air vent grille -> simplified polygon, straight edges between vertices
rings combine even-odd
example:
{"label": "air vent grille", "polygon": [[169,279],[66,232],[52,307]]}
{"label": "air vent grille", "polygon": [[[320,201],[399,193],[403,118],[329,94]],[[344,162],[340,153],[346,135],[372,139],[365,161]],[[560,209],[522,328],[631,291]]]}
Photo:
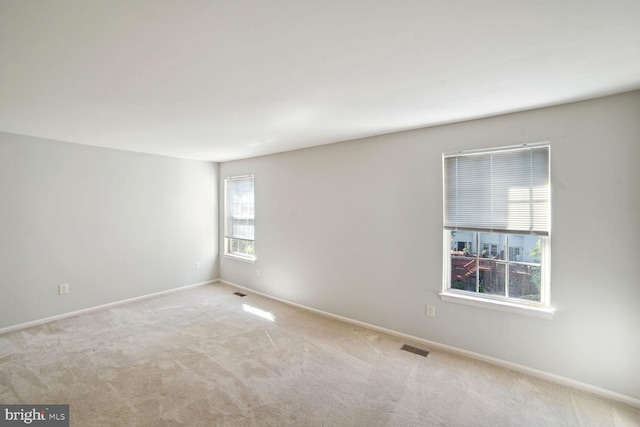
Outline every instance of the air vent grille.
{"label": "air vent grille", "polygon": [[410,345],[404,344],[401,348],[401,350],[407,351],[424,357],[427,357],[430,352],[426,350],[415,347]]}

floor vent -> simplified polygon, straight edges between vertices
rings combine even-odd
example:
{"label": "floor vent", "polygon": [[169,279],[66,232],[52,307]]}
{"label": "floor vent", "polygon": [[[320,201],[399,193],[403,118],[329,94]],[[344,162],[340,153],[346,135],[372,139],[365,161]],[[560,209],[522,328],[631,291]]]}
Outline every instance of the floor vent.
{"label": "floor vent", "polygon": [[244,297],[247,295],[241,292],[234,292],[234,296],[235,295],[242,297]]}
{"label": "floor vent", "polygon": [[404,344],[401,348],[401,350],[404,350],[424,357],[428,357],[429,351],[415,347],[410,345]]}

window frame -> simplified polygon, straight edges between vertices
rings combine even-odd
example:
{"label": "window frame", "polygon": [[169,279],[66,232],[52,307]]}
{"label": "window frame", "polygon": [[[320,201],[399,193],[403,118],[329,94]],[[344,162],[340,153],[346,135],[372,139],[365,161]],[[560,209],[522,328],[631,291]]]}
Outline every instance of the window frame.
{"label": "window frame", "polygon": [[[505,288],[505,296],[486,293],[482,293],[477,285],[475,291],[470,291],[452,288],[451,280],[452,261],[451,232],[459,230],[446,227],[443,222],[443,278],[440,296],[443,301],[490,309],[499,311],[526,315],[544,319],[552,319],[554,314],[550,301],[550,255],[551,239],[550,218],[547,235],[537,235],[533,232],[529,234],[540,238],[540,302],[507,296],[509,291]],[[547,147],[549,151],[549,170],[550,168],[550,143],[545,143],[534,144],[450,153],[443,153],[443,215],[445,210],[445,190],[447,177],[445,171],[445,156],[490,153],[506,150],[534,147]],[[476,244],[476,257],[481,260],[480,233],[490,233],[508,235],[527,235],[520,232],[477,228],[475,229],[460,229],[459,231],[475,232]],[[508,269],[511,264],[516,265],[524,263],[514,260],[510,260],[508,243],[506,244],[505,269]],[[551,184],[549,175],[549,216],[551,211]],[[508,278],[508,273],[505,273],[505,287],[509,287]],[[480,279],[476,278],[476,285]]]}
{"label": "window frame", "polygon": [[549,320],[553,318],[555,312],[550,306],[550,258],[549,253],[550,237],[541,238],[541,281],[540,290],[541,302],[522,300],[490,294],[454,289],[450,287],[451,281],[451,263],[450,230],[443,230],[443,281],[442,290],[439,295],[443,301],[488,309],[505,312],[525,315]]}
{"label": "window frame", "polygon": [[[255,175],[238,175],[236,176],[229,176],[224,179],[224,223],[223,236],[224,256],[228,258],[254,263],[256,261],[255,238]],[[236,180],[251,179],[253,191],[252,196],[253,214],[244,219],[252,219],[253,235],[253,239],[249,239],[232,234],[229,232],[230,228],[229,220],[232,216],[229,212],[228,200],[229,182]],[[233,241],[253,242],[253,254],[247,254],[240,252],[236,252],[232,250]]]}

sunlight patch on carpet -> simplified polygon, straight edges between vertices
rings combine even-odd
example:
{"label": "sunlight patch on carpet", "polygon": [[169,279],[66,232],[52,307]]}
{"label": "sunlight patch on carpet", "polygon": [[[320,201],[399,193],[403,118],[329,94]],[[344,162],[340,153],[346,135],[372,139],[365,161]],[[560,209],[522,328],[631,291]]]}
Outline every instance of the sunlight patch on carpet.
{"label": "sunlight patch on carpet", "polygon": [[248,312],[271,321],[275,321],[275,316],[273,313],[265,311],[255,307],[245,304],[243,304],[243,309]]}

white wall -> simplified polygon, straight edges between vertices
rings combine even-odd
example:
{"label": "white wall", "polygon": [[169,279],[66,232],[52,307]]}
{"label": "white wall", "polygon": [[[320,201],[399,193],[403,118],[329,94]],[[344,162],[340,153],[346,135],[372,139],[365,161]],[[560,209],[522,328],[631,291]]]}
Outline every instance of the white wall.
{"label": "white wall", "polygon": [[[640,165],[640,91],[601,99],[497,117],[376,137],[258,158],[221,164],[219,177],[255,173],[256,203],[256,251],[258,259],[255,265],[223,258],[221,278],[285,299],[350,318],[556,374],[640,399]],[[444,302],[439,299],[442,280],[442,152],[500,146],[550,140],[552,160],[552,264],[551,301],[558,313],[549,321]],[[436,304],[436,319],[424,316],[424,304]]]}
{"label": "white wall", "polygon": [[[0,328],[218,278],[218,234],[217,218],[218,164],[185,160],[66,143],[4,133],[0,133]],[[57,286],[62,283],[70,284],[70,294],[57,296]],[[202,263],[199,271],[194,268],[195,262]]]}

